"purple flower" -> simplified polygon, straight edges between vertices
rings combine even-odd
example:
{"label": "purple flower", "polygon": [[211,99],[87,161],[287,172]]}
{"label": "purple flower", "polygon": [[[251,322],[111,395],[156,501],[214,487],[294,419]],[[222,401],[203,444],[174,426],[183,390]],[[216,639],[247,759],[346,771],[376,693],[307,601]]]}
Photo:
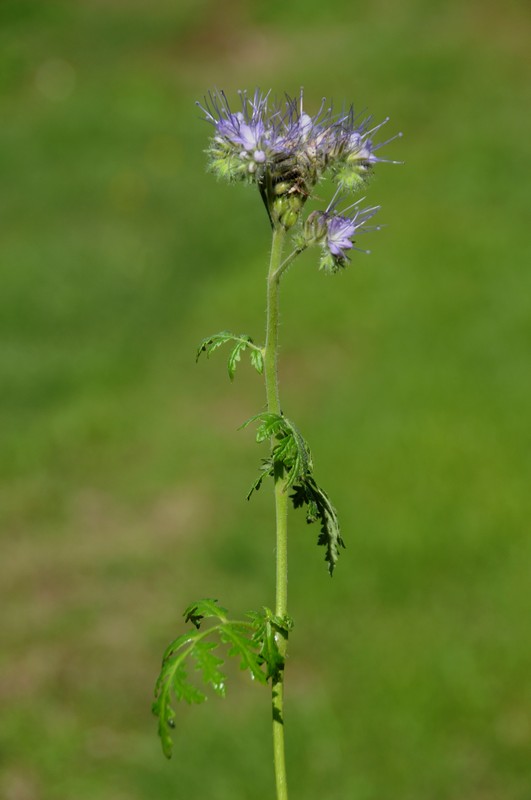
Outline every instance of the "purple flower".
{"label": "purple flower", "polygon": [[[364,181],[375,163],[384,160],[374,154],[381,144],[373,144],[372,135],[385,123],[371,127],[370,118],[361,121],[352,108],[337,114],[324,98],[317,113],[311,117],[304,109],[303,92],[297,99],[287,96],[281,101],[272,101],[269,94],[257,90],[251,95],[239,92],[241,110],[233,111],[223,91],[210,92],[200,107],[215,130],[209,149],[210,167],[218,176],[233,181],[242,180],[257,184],[273,227],[280,225],[287,229],[295,224],[305,203],[312,193],[314,187],[324,175],[329,174],[346,191],[356,191]],[[348,229],[336,222],[330,237],[331,247],[337,246],[345,258],[349,238]]]}
{"label": "purple flower", "polygon": [[336,148],[331,165],[331,171],[339,186],[345,190],[356,191],[368,176],[375,163],[390,163],[397,164],[402,162],[378,157],[375,152],[395,139],[403,136],[400,132],[380,143],[373,143],[372,135],[390,120],[388,116],[382,122],[371,127],[372,118],[369,117],[359,123],[352,107],[340,123],[340,131],[338,135]]}
{"label": "purple flower", "polygon": [[339,216],[331,216],[327,221],[326,247],[333,256],[345,260],[346,258],[345,251],[350,249],[354,246],[351,240],[355,233],[356,227],[354,220],[347,217]]}
{"label": "purple flower", "polygon": [[241,110],[233,112],[224,92],[212,92],[205,98],[204,105],[199,104],[207,120],[215,127],[215,135],[210,151],[212,168],[225,177],[227,161],[230,161],[230,177],[234,179],[250,178],[259,182],[264,178],[264,169],[272,173],[273,182],[280,182],[295,168],[300,172],[304,168],[303,182],[311,189],[327,167],[325,153],[335,141],[338,135],[343,138],[343,132],[339,129],[337,120],[333,117],[331,108],[325,109],[324,102],[314,118],[305,112],[303,106],[303,93],[297,100],[286,96],[283,102],[270,103],[270,95],[256,90],[251,98],[244,92],[240,93]]}
{"label": "purple flower", "polygon": [[211,161],[210,166],[217,174],[230,180],[252,179],[258,165],[266,162],[266,155],[264,151],[265,141],[268,95],[263,94],[257,90],[251,99],[244,93],[239,94],[242,106],[241,111],[233,112],[224,92],[211,92],[205,99],[204,105],[198,104],[204,112],[206,119],[215,127],[215,134],[209,150]]}
{"label": "purple flower", "polygon": [[[353,249],[361,250],[354,246],[354,237],[372,230],[378,230],[381,226],[369,226],[365,224],[379,211],[379,205],[362,209],[358,207],[361,200],[347,208],[340,215],[335,209],[338,203],[336,191],[336,196],[325,212],[315,211],[311,213],[307,219],[301,244],[302,248],[320,243],[322,250],[320,268],[328,272],[337,272],[341,267],[345,267],[350,260],[347,252]],[[346,216],[351,209],[356,209],[352,215]]]}
{"label": "purple flower", "polygon": [[255,122],[245,122],[244,115],[240,112],[236,114],[231,114],[225,119],[220,120],[217,124],[217,132],[218,136],[225,138],[232,143],[241,147],[248,151],[257,149],[259,143],[264,131],[263,123],[259,120]]}

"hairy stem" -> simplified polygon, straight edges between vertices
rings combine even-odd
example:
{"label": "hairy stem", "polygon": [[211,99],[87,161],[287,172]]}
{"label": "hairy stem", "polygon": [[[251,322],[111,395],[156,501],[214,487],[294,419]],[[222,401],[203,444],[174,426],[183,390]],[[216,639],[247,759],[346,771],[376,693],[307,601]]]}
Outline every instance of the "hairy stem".
{"label": "hairy stem", "polygon": [[[267,315],[266,338],[264,358],[264,370],[268,411],[277,414],[281,413],[278,382],[278,369],[279,284],[281,273],[282,253],[286,232],[281,227],[273,230],[273,238],[267,285]],[[276,600],[275,613],[281,617],[287,614],[287,524],[288,496],[284,489],[284,480],[275,479],[276,537]],[[284,800],[288,799],[284,746],[283,687],[283,675],[281,671],[280,678],[272,684],[272,704],[274,763],[277,795],[277,800]],[[277,642],[281,655],[285,658],[287,646],[287,635]]]}

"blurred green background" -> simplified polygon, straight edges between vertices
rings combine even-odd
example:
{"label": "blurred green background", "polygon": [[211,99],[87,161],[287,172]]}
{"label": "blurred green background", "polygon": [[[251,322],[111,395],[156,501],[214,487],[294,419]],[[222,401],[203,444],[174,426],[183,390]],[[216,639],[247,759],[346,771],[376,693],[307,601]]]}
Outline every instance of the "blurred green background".
{"label": "blurred green background", "polygon": [[385,134],[405,132],[384,154],[407,162],[403,167],[381,165],[367,193],[387,228],[363,240],[372,256],[355,255],[350,270],[334,279],[318,274],[313,252],[299,260],[283,283],[281,375],[284,411],[296,420],[312,445],[318,476],[340,511],[347,547],[332,581],[302,515],[291,516],[290,606],[295,623],[287,675],[288,761],[292,800],[529,800],[531,789],[530,395],[531,299],[529,181],[531,166],[531,10],[526,2],[316,2],[266,3],[177,0],[0,0],[0,160],[1,648],[0,797],[4,800],[267,800],[273,796],[269,695],[235,671],[227,699],[180,711],[173,761],[163,760],[150,711],[151,694],[164,646],[182,629],[181,610],[196,597],[216,596],[236,614],[274,602],[272,508],[268,490],[246,504],[244,497],[262,453],[239,424],[263,407],[263,387],[246,363],[231,386],[222,356],[194,366],[195,346],[203,336],[226,327],[262,338],[269,229],[258,194],[218,183],[204,171],[208,129],[193,104],[208,89],[271,88],[295,94],[304,83],[308,108],[316,111],[322,94],[369,108],[376,120],[391,115]]}

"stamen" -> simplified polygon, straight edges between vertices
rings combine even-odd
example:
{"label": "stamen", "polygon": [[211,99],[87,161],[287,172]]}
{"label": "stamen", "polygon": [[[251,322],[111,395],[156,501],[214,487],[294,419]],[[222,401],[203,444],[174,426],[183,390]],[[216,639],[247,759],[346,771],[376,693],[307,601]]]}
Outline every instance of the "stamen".
{"label": "stamen", "polygon": [[[387,139],[386,141],[378,143],[373,147],[374,150],[379,149],[379,148],[388,144],[396,139],[400,138],[403,136],[403,132],[399,132]],[[394,163],[402,163],[400,162],[391,162]]]}
{"label": "stamen", "polygon": [[369,136],[373,133],[378,130],[390,120],[390,117],[388,116],[381,122],[380,123],[364,133],[364,135],[368,137]]}

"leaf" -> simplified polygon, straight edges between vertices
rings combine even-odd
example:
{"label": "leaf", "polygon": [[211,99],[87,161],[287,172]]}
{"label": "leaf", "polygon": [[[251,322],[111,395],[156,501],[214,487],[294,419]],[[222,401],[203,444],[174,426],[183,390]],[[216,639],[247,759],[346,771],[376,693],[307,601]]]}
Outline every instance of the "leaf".
{"label": "leaf", "polygon": [[282,637],[287,639],[289,632],[293,626],[291,618],[280,618],[274,614],[265,606],[262,612],[249,613],[247,616],[252,619],[255,630],[253,637],[261,658],[266,666],[266,679],[278,682],[284,666],[284,658],[281,654],[278,645],[278,637]]}
{"label": "leaf", "polygon": [[261,348],[255,345],[251,337],[245,334],[236,335],[228,331],[223,331],[203,339],[198,348],[196,355],[196,362],[204,352],[208,358],[212,352],[224,344],[231,341],[236,343],[229,355],[228,362],[228,372],[231,382],[234,378],[237,364],[241,359],[241,355],[245,350],[249,349],[251,363],[261,375],[263,371],[263,352]]}
{"label": "leaf", "polygon": [[178,701],[183,700],[190,704],[200,704],[206,700],[206,695],[202,692],[189,681],[187,671],[183,664],[179,662],[177,668],[171,672],[172,680],[172,688]]}
{"label": "leaf", "polygon": [[247,348],[249,341],[248,342],[249,337],[247,337],[247,341],[243,339],[237,342],[230,354],[228,360],[228,372],[231,382],[234,378],[237,364],[241,358],[241,353]]}
{"label": "leaf", "polygon": [[291,497],[294,508],[308,506],[306,517],[308,523],[320,521],[321,531],[318,538],[318,544],[326,548],[325,558],[332,576],[340,553],[340,549],[345,547],[341,534],[337,513],[326,494],[317,484],[313,476],[313,462],[310,449],[307,442],[293,422],[283,415],[270,412],[263,412],[246,421],[242,427],[246,427],[252,422],[258,422],[256,437],[258,443],[268,440],[272,440],[271,456],[262,462],[260,474],[250,488],[247,496],[248,500],[254,491],[258,490],[265,476],[272,476],[275,482],[280,480],[284,481],[283,490],[294,489]]}
{"label": "leaf", "polygon": [[[207,598],[191,604],[185,611],[185,619],[197,627],[176,638],[165,651],[159,676],[155,686],[155,699],[152,706],[153,713],[159,718],[158,729],[164,754],[170,759],[172,751],[171,731],[175,728],[175,717],[174,702],[203,703],[207,697],[189,678],[186,664],[188,658],[194,659],[196,671],[200,672],[203,680],[221,697],[225,697],[225,676],[221,668],[223,661],[215,652],[220,643],[228,645],[228,654],[238,657],[241,669],[248,669],[252,677],[262,684],[267,682],[267,676],[262,667],[264,660],[260,653],[261,643],[255,639],[253,625],[246,621],[236,621],[227,619],[228,612],[213,599]],[[207,617],[218,621],[210,627],[199,628]],[[212,641],[212,635],[219,638]]]}
{"label": "leaf", "polygon": [[197,638],[199,634],[199,630],[192,630],[194,631],[189,631],[183,634],[169,644],[163,656],[163,662],[167,659],[171,657],[173,653],[186,644],[190,644],[193,640]]}
{"label": "leaf", "polygon": [[256,441],[260,443],[270,439],[274,440],[271,455],[266,473],[271,475],[277,480],[287,477],[285,489],[290,488],[299,478],[311,473],[313,466],[310,449],[308,445],[294,424],[283,415],[270,412],[264,412],[246,421],[242,427],[246,427],[253,421],[259,421],[256,433]]}
{"label": "leaf", "polygon": [[224,607],[218,605],[217,599],[205,598],[192,604],[184,611],[185,622],[191,622],[195,627],[199,629],[202,621],[205,618],[217,617],[221,622],[226,620],[228,612]]}
{"label": "leaf", "polygon": [[250,499],[254,491],[258,491],[260,489],[262,482],[264,478],[273,474],[273,464],[271,459],[264,459],[260,467],[261,472],[257,479],[253,483],[250,488],[246,497],[247,501]]}
{"label": "leaf", "polygon": [[346,548],[341,536],[339,523],[336,510],[332,505],[327,495],[316,483],[310,474],[298,484],[293,487],[294,491],[291,497],[294,508],[298,508],[307,505],[308,507],[306,519],[309,524],[319,520],[321,528],[317,544],[326,547],[325,560],[328,564],[330,575],[332,575],[340,554],[340,548]]}
{"label": "leaf", "polygon": [[283,425],[284,416],[271,412],[261,412],[245,421],[240,427],[240,429],[244,429],[254,422],[259,421],[260,423],[257,428],[256,435],[256,440],[258,444],[276,435],[281,429]]}
{"label": "leaf", "polygon": [[234,623],[228,622],[220,628],[220,637],[223,642],[229,645],[229,655],[240,657],[240,667],[242,670],[249,669],[253,678],[262,683],[266,683],[267,679],[264,672],[260,669],[261,661],[257,653],[255,652],[253,640],[247,636],[241,623]]}
{"label": "leaf", "polygon": [[262,423],[257,427],[256,438],[257,444],[273,437],[277,437],[282,433],[283,427],[283,419],[281,415],[267,412],[258,416]]}
{"label": "leaf", "polygon": [[[172,748],[171,731],[175,726],[175,713],[172,707],[171,696],[172,691],[178,701],[184,700],[189,703],[202,703],[207,697],[189,681],[187,672],[183,662],[189,652],[190,647],[186,648],[177,654],[171,645],[166,652],[171,653],[163,659],[162,668],[155,687],[155,700],[152,706],[152,711],[159,719],[158,730],[164,754],[167,758],[171,758]],[[179,648],[190,642],[190,637],[180,637],[172,645],[180,641]]]}
{"label": "leaf", "polygon": [[235,336],[226,330],[208,337],[205,337],[199,345],[196,355],[196,362],[198,361],[202,353],[204,352],[208,358],[212,352],[228,341],[232,340]]}
{"label": "leaf", "polygon": [[263,374],[264,365],[263,352],[259,349],[257,350],[253,349],[250,354],[250,358],[252,364],[259,374]]}
{"label": "leaf", "polygon": [[192,651],[192,655],[197,664],[196,669],[201,671],[204,683],[211,685],[213,689],[219,696],[224,697],[226,693],[225,680],[225,676],[221,671],[219,667],[224,663],[222,659],[216,656],[212,651],[219,645],[215,642],[209,642],[203,641],[197,643]]}

